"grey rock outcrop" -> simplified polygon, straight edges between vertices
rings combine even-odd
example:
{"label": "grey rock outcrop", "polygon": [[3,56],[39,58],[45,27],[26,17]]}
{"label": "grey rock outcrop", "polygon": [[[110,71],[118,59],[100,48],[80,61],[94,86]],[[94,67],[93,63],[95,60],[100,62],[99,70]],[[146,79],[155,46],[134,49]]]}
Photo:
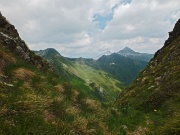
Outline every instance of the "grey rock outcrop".
{"label": "grey rock outcrop", "polygon": [[39,56],[35,54],[31,51],[23,40],[22,41],[17,31],[14,26],[10,24],[4,16],[0,13],[0,45],[2,45],[6,48],[7,48],[11,51],[16,54],[20,57],[32,64],[38,67],[38,68],[42,68],[45,67],[49,68],[49,64],[45,61]]}

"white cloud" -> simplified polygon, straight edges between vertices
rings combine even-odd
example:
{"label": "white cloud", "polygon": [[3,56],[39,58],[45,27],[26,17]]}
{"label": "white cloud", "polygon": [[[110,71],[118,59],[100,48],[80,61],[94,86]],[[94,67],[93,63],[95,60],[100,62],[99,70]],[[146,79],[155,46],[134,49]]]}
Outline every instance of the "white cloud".
{"label": "white cloud", "polygon": [[[150,0],[133,0],[130,2],[126,3],[127,0],[75,0],[66,0],[68,1],[60,0],[15,0],[0,0],[0,7],[2,14],[6,16],[10,22],[16,26],[22,38],[27,42],[31,49],[44,49],[49,47],[53,47],[59,51],[63,55],[73,57],[93,57],[107,50],[113,51],[117,51],[127,46],[138,51],[153,53],[162,46],[169,33],[167,32],[171,31],[176,20],[180,18],[180,0]],[[107,24],[104,30],[99,30],[96,26],[96,22],[92,22],[94,14],[100,14],[102,17],[112,13],[113,17]]]}
{"label": "white cloud", "polygon": [[122,5],[117,8],[113,17],[114,18],[105,29],[103,32],[103,36],[102,34],[103,39],[108,39],[112,40],[113,38],[116,39],[124,39],[133,38],[138,36],[153,37],[165,37],[172,26],[171,22],[169,22],[168,18],[169,18],[174,10],[180,10],[179,5],[180,5],[180,1],[179,0],[175,0],[171,1],[161,2],[157,0],[147,1],[149,0],[133,0],[131,4]]}

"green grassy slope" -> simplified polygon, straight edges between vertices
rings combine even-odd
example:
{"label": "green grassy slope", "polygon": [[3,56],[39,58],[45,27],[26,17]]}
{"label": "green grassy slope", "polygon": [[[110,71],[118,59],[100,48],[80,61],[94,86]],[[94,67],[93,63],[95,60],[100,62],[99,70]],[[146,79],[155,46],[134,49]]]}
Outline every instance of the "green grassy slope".
{"label": "green grassy slope", "polygon": [[[4,17],[0,15],[0,79],[0,134],[5,135],[23,135],[27,134],[40,135],[57,135],[82,134],[86,135],[91,134],[110,134],[110,131],[105,121],[107,110],[103,109],[101,104],[93,94],[91,89],[83,83],[85,82],[69,73],[67,76],[62,76],[53,72],[49,64],[29,50],[25,43],[20,38],[15,28],[8,23]],[[7,29],[9,25],[13,29]]]}
{"label": "green grassy slope", "polygon": [[12,26],[0,13],[0,134],[5,135],[46,135],[104,135],[119,134],[119,128],[115,128],[111,126],[116,116],[116,110],[112,108],[106,103],[101,103],[99,99],[91,88],[85,84],[83,80],[76,76],[64,70],[62,66],[57,69],[52,68],[49,63],[29,50],[25,42],[21,40],[14,26]]}
{"label": "green grassy slope", "polygon": [[119,97],[116,102],[116,105],[121,107],[128,108],[133,108],[139,111],[139,112],[143,112],[143,116],[146,118],[146,123],[142,123],[141,126],[151,134],[169,135],[170,134],[180,134],[180,94],[180,19],[176,24],[173,30],[169,35],[169,39],[165,43],[164,47],[157,52],[154,57],[149,63],[147,67],[141,72],[134,82],[121,93],[120,93]]}
{"label": "green grassy slope", "polygon": [[112,101],[114,100],[117,95],[121,90],[120,88],[121,84],[118,80],[113,79],[109,74],[101,70],[96,69],[90,66],[85,64],[84,62],[80,61],[76,61],[71,63],[74,65],[68,67],[68,71],[75,74],[76,75],[86,81],[86,83],[90,85],[93,89],[97,89],[96,93],[97,92],[98,92],[102,93],[105,97],[106,98]]}
{"label": "green grassy slope", "polygon": [[94,93],[93,95],[102,101],[114,101],[118,94],[121,90],[121,83],[117,80],[113,79],[109,74],[99,69],[94,68],[94,67],[89,64],[93,60],[80,58],[78,59],[71,59],[62,57],[55,49],[45,49],[47,50],[42,50],[38,52],[36,51],[35,53],[41,56],[45,59],[47,60],[53,65],[55,72],[61,74],[59,75],[70,74],[76,76],[80,79],[82,79],[86,84]]}
{"label": "green grassy slope", "polygon": [[130,58],[125,57],[115,53],[112,54],[108,56],[103,56],[99,59],[98,59],[96,63],[99,68],[109,73],[114,78],[123,82],[124,82],[125,86],[126,86],[131,83],[142,69],[146,66],[147,62],[144,61],[134,60]]}
{"label": "green grassy slope", "polygon": [[117,94],[123,87],[128,85],[137,75],[145,66],[147,62],[136,60],[130,59],[132,58],[127,58],[118,54],[112,54],[108,56],[103,56],[97,60],[80,58],[66,58],[60,55],[55,49],[49,49],[51,48],[43,50],[37,51],[35,53],[41,56],[52,64],[56,73],[65,74],[65,70],[67,75],[67,73],[69,73],[73,74],[78,77],[85,81],[87,85],[91,87],[94,91],[96,96],[103,100],[107,100],[110,101],[114,100],[117,95]]}
{"label": "green grassy slope", "polygon": [[[44,71],[40,71],[35,67],[13,55],[3,50],[4,53],[0,60],[6,59],[10,61],[5,66],[5,69],[0,71],[3,72],[3,77],[1,74],[0,87],[0,97],[1,101],[0,116],[0,134],[11,135],[18,134],[16,135],[33,134],[41,135],[48,134],[87,134],[103,134],[108,133],[108,129],[100,119],[103,118],[100,114],[105,114],[101,108],[101,104],[92,97],[87,93],[82,91],[87,91],[89,88],[76,80],[72,79],[71,81],[64,81],[50,71],[46,70]],[[11,61],[11,57],[15,62]],[[77,88],[81,86],[81,89]]]}

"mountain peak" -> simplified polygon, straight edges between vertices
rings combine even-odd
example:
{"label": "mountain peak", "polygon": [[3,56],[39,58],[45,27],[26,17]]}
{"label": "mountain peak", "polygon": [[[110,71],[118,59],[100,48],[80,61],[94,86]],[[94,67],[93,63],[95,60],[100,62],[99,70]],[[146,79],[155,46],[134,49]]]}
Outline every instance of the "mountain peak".
{"label": "mountain peak", "polygon": [[123,49],[121,50],[132,50],[133,51],[131,48],[127,47],[126,47]]}
{"label": "mountain peak", "polygon": [[43,51],[45,51],[50,53],[59,54],[60,54],[56,49],[52,48],[48,48]]}
{"label": "mountain peak", "polygon": [[58,57],[56,56],[60,57],[61,55],[56,49],[52,48],[47,48],[47,49],[36,51],[34,51],[36,54],[42,57],[45,56]]}
{"label": "mountain peak", "polygon": [[135,53],[135,51],[128,47],[125,47],[125,48],[119,51],[118,53]]}
{"label": "mountain peak", "polygon": [[153,54],[149,54],[136,52],[130,48],[129,47],[125,47],[125,48],[121,50],[118,52],[116,53],[123,56],[128,57],[132,59],[144,61],[148,62],[153,56]]}

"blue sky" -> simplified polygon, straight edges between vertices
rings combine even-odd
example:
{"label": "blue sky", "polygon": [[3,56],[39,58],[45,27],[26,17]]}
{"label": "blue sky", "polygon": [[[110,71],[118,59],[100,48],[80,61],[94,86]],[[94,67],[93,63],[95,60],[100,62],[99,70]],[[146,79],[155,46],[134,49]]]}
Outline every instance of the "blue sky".
{"label": "blue sky", "polygon": [[102,30],[106,27],[107,23],[113,19],[113,13],[109,13],[111,14],[104,15],[104,16],[99,14],[95,14],[94,13],[92,22],[96,23],[97,28],[101,29]]}
{"label": "blue sky", "polygon": [[114,10],[115,12],[116,8],[118,8],[119,5],[125,4],[125,5],[130,3],[133,1],[131,0],[122,0],[124,1],[120,1],[113,5],[111,8],[110,12],[106,14],[101,14],[97,13],[93,14],[93,18],[92,22],[95,23],[96,23],[97,28],[101,29],[102,30],[106,27],[107,23],[111,21],[112,19],[113,21]]}
{"label": "blue sky", "polygon": [[37,50],[49,48],[56,48],[63,56],[72,57],[86,57],[91,58],[107,51],[116,52],[127,46],[139,52],[154,53],[163,46],[164,42],[168,37],[168,32],[171,31],[175,23],[180,17],[180,0],[150,0],[88,0],[76,0],[76,2],[73,0],[30,0],[32,1],[26,0],[0,0],[0,8],[2,13],[17,29],[22,39],[26,41],[30,49]]}

